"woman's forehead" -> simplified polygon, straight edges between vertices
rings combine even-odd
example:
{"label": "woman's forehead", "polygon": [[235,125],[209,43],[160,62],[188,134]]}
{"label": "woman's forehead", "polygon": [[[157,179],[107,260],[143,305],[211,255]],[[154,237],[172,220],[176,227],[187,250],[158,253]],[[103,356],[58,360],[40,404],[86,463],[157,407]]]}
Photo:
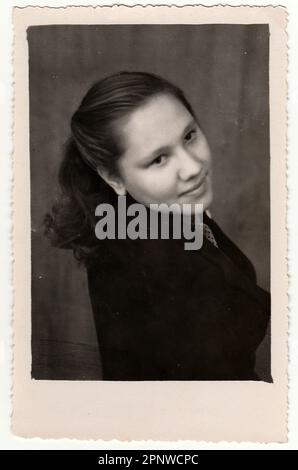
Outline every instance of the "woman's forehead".
{"label": "woman's forehead", "polygon": [[169,146],[174,145],[176,140],[179,139],[187,126],[194,122],[194,118],[182,103],[174,96],[163,94],[154,97],[142,105],[121,121],[120,130],[122,136],[125,149],[125,153],[138,152],[138,154],[145,155],[152,153],[160,146]]}

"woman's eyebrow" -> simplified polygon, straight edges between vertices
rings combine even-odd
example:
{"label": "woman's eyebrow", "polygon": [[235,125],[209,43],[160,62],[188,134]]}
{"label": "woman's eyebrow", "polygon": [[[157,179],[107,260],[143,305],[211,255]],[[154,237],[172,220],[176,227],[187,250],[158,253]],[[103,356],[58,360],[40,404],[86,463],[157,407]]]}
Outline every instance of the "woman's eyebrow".
{"label": "woman's eyebrow", "polygon": [[[156,149],[147,156],[146,156],[144,160],[147,162],[148,160],[149,162],[153,159],[160,155],[165,153],[169,153],[171,150],[171,146],[169,145],[165,145]],[[185,127],[181,135],[182,138],[188,132],[193,128],[198,126],[195,120],[193,118]]]}
{"label": "woman's eyebrow", "polygon": [[187,134],[187,133],[195,127],[198,127],[198,125],[196,121],[194,120],[196,119],[192,119],[187,125],[184,130],[182,134],[183,135]]}
{"label": "woman's eyebrow", "polygon": [[153,160],[162,154],[170,153],[171,149],[171,146],[169,145],[164,145],[166,146],[162,146],[154,150],[149,154],[145,156],[141,160],[140,162],[141,166],[146,165],[152,162],[152,160]]}

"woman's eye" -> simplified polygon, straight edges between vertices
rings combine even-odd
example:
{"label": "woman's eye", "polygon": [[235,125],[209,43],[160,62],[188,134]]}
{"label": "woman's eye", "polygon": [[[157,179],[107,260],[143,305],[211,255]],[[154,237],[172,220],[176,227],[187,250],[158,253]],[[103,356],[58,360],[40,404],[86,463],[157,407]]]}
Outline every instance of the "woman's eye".
{"label": "woman's eye", "polygon": [[163,164],[164,164],[168,157],[166,156],[168,155],[160,155],[151,162],[151,165],[159,166]]}
{"label": "woman's eye", "polygon": [[184,138],[186,142],[190,142],[190,141],[194,140],[194,139],[196,136],[196,130],[194,129],[190,131],[185,135],[185,137]]}

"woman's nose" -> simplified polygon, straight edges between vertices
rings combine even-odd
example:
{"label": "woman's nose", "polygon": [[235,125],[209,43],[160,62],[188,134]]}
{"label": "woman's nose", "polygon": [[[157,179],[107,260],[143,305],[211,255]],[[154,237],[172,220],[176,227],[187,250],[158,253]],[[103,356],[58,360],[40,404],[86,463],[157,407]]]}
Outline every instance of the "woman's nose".
{"label": "woman's nose", "polygon": [[179,153],[179,177],[181,180],[185,180],[185,181],[193,178],[194,177],[199,175],[203,167],[203,165],[198,159],[198,158],[193,155],[188,151],[184,149]]}

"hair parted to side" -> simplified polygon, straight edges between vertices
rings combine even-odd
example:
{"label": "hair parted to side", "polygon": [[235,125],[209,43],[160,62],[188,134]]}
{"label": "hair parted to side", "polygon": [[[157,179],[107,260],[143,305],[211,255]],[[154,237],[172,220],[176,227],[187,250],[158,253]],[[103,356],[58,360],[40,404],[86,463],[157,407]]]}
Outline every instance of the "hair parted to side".
{"label": "hair parted to side", "polygon": [[194,117],[194,112],[181,90],[170,82],[154,74],[142,72],[129,72],[123,71],[104,78],[93,85],[86,94],[77,110],[73,115],[71,121],[71,136],[66,145],[64,157],[59,172],[59,182],[61,189],[61,197],[53,207],[51,213],[46,214],[44,221],[46,234],[54,246],[73,250],[75,256],[78,260],[87,264],[98,248],[99,242],[95,235],[95,207],[101,203],[109,203],[115,205],[117,201],[117,196],[112,189],[99,175],[97,170],[102,167],[112,174],[117,174],[117,163],[124,150],[121,146],[120,132],[117,128],[117,121],[131,113],[155,95],[164,94],[170,94],[179,100]]}

